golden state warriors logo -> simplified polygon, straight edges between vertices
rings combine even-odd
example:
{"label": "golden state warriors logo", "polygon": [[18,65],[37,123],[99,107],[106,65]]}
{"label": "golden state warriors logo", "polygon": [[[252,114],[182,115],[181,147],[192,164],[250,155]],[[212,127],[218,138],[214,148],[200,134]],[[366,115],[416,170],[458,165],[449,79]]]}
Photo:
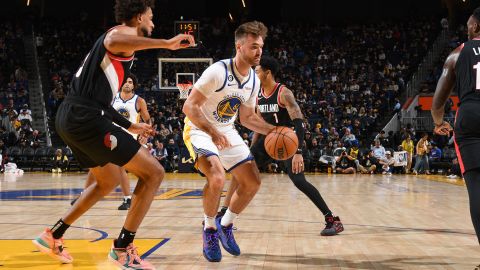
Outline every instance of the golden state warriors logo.
{"label": "golden state warriors logo", "polygon": [[129,110],[124,107],[119,107],[117,111],[123,116],[127,119],[130,119],[130,114]]}
{"label": "golden state warriors logo", "polygon": [[213,113],[216,120],[221,123],[228,123],[236,114],[239,108],[242,103],[242,97],[234,96],[227,96],[219,103],[215,112]]}

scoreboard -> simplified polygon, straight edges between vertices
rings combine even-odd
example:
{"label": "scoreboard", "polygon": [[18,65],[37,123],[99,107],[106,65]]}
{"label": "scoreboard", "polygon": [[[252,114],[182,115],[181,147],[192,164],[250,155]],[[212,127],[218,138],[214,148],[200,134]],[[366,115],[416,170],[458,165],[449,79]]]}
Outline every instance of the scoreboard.
{"label": "scoreboard", "polygon": [[182,34],[187,34],[192,35],[195,39],[196,43],[199,39],[200,35],[200,28],[199,21],[175,21],[174,24],[174,29],[175,35]]}

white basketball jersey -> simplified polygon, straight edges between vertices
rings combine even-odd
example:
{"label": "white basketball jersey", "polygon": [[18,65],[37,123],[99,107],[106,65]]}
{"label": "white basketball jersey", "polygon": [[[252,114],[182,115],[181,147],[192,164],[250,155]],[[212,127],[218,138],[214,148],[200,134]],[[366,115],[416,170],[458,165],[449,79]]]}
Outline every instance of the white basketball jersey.
{"label": "white basketball jersey", "polygon": [[[138,97],[139,96],[135,94],[131,99],[125,100],[124,100],[120,97],[120,93],[118,93],[114,98],[112,102],[112,107],[116,110],[123,116],[133,123],[139,123],[140,117],[140,115],[136,105]],[[137,134],[133,134],[129,132],[135,138],[137,138]]]}
{"label": "white basketball jersey", "polygon": [[[255,107],[256,103],[256,99],[260,88],[260,82],[254,70],[249,68],[249,73],[241,82],[238,77],[234,72],[234,64],[233,59],[226,59],[215,63],[205,70],[193,87],[197,89],[207,98],[206,102],[202,105],[201,109],[207,120],[220,130],[224,130],[234,128],[234,123],[237,117],[240,105],[244,104],[250,107]],[[195,125],[186,119],[185,123],[195,128]]]}

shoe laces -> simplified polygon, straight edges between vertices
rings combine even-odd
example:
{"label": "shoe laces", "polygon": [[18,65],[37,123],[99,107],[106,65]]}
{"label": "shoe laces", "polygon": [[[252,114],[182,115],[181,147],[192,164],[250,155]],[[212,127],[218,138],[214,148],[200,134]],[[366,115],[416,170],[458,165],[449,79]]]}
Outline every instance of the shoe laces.
{"label": "shoe laces", "polygon": [[216,233],[212,232],[205,232],[206,236],[206,241],[208,245],[208,246],[213,247],[218,247],[218,235]]}
{"label": "shoe laces", "polygon": [[126,249],[126,253],[129,257],[129,264],[133,264],[135,263],[140,264],[142,261],[138,254],[137,247],[132,244],[129,244]]}
{"label": "shoe laces", "polygon": [[227,238],[228,239],[232,239],[234,238],[233,233],[233,224],[228,225],[230,226],[222,226],[222,230],[223,230]]}

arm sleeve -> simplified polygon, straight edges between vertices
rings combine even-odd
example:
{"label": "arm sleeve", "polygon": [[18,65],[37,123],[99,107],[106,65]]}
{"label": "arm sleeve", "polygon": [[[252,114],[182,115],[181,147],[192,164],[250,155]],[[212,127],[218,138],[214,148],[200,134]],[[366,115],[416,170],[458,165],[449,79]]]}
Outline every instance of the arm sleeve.
{"label": "arm sleeve", "polygon": [[225,66],[221,63],[218,62],[208,67],[208,68],[204,71],[199,79],[195,82],[194,87],[202,93],[205,97],[209,97],[217,90],[223,87],[226,80],[226,71]]}

